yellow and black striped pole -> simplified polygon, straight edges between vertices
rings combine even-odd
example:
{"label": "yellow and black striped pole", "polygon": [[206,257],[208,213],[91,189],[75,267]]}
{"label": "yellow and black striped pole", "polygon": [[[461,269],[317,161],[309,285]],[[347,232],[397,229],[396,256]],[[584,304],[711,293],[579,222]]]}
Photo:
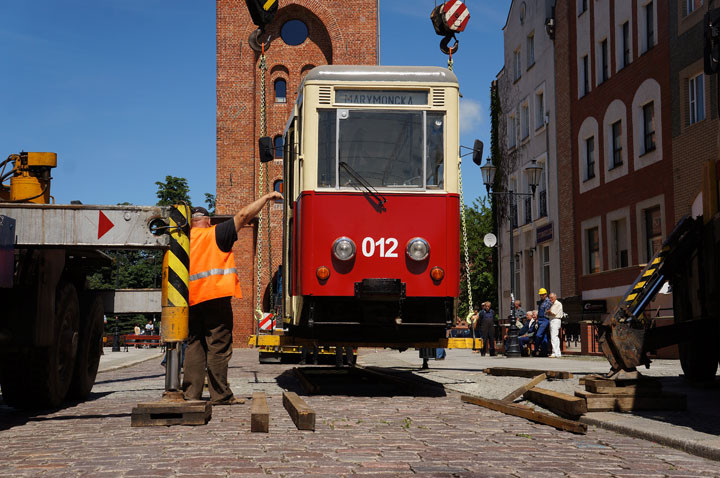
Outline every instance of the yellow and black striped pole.
{"label": "yellow and black striped pole", "polygon": [[189,324],[189,277],[190,247],[190,211],[188,205],[175,205],[170,210],[170,247],[166,252],[163,260],[162,279],[162,300],[161,333],[163,342],[167,344],[166,349],[166,392],[180,390],[180,344],[188,338]]}

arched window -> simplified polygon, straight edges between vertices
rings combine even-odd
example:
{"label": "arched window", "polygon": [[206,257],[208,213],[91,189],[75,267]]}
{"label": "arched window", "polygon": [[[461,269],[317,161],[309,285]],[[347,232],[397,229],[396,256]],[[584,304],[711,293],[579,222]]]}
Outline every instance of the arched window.
{"label": "arched window", "polygon": [[275,100],[276,103],[286,103],[286,95],[287,87],[285,79],[281,78],[275,80],[274,84]]}
{"label": "arched window", "polygon": [[[283,179],[279,179],[273,182],[273,190],[282,194],[283,192]],[[277,202],[282,202],[282,200],[274,200]]]}
{"label": "arched window", "polygon": [[274,157],[279,159],[283,158],[283,137],[279,135],[274,138]]}

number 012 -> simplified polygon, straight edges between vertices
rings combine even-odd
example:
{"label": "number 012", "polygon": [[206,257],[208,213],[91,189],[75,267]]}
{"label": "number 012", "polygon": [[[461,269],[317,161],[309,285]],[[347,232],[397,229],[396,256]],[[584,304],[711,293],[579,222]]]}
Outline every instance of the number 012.
{"label": "number 012", "polygon": [[398,256],[396,251],[398,243],[397,239],[393,238],[381,238],[376,241],[370,237],[363,238],[362,247],[362,252],[365,257],[371,257],[375,254],[376,246],[377,246],[380,257],[391,258],[397,258]]}

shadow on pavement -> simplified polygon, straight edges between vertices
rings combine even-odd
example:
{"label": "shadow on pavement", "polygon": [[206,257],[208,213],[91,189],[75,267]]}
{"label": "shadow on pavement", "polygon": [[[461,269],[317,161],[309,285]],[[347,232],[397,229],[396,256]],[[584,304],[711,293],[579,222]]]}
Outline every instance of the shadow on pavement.
{"label": "shadow on pavement", "polygon": [[373,397],[410,396],[421,397],[445,397],[446,393],[443,387],[437,383],[409,372],[376,367],[361,368],[351,367],[342,368],[328,367],[298,367],[305,379],[299,379],[293,368],[284,372],[276,377],[277,384],[286,390],[295,392],[301,395],[315,395]]}
{"label": "shadow on pavement", "polygon": [[118,378],[116,379],[99,381],[95,382],[96,385],[101,384],[124,382],[156,378],[165,377],[165,373],[161,373],[157,374],[147,375],[142,375],[123,378]]}
{"label": "shadow on pavement", "polygon": [[113,417],[117,415],[111,414],[98,416],[94,415],[53,416],[48,416],[76,406],[81,403],[94,401],[109,395],[114,392],[91,392],[87,399],[80,401],[64,401],[61,406],[53,409],[29,410],[17,410],[5,404],[4,401],[0,403],[0,431],[23,425],[29,422],[39,421],[60,420]]}

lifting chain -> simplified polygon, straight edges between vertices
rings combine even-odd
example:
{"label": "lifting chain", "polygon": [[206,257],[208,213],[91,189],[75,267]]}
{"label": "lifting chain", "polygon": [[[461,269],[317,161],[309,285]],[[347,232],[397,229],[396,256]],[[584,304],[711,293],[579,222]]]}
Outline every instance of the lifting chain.
{"label": "lifting chain", "polygon": [[461,164],[458,164],[458,170],[460,203],[461,219],[465,265],[466,280],[467,284],[468,302],[469,307],[468,311],[467,320],[469,321],[470,317],[473,313],[473,304],[471,288],[471,275],[469,257],[469,252],[466,221],[466,212],[464,204],[464,199],[461,168]]}
{"label": "lifting chain", "polygon": [[[262,234],[263,226],[267,218],[268,250],[270,252],[270,225],[269,214],[266,219],[263,209],[258,215],[257,263],[256,276],[256,327],[263,318],[262,301],[261,273],[263,266],[263,241]],[[260,73],[261,92],[260,99],[260,137],[267,136],[266,105],[266,76],[267,66],[265,54],[265,43],[262,44],[259,67]],[[267,163],[263,163],[260,168],[259,173],[259,184],[263,189],[261,195],[267,194],[268,185],[268,167]],[[272,268],[271,257],[269,253],[269,268]],[[272,297],[272,274],[270,276],[271,295]]]}

